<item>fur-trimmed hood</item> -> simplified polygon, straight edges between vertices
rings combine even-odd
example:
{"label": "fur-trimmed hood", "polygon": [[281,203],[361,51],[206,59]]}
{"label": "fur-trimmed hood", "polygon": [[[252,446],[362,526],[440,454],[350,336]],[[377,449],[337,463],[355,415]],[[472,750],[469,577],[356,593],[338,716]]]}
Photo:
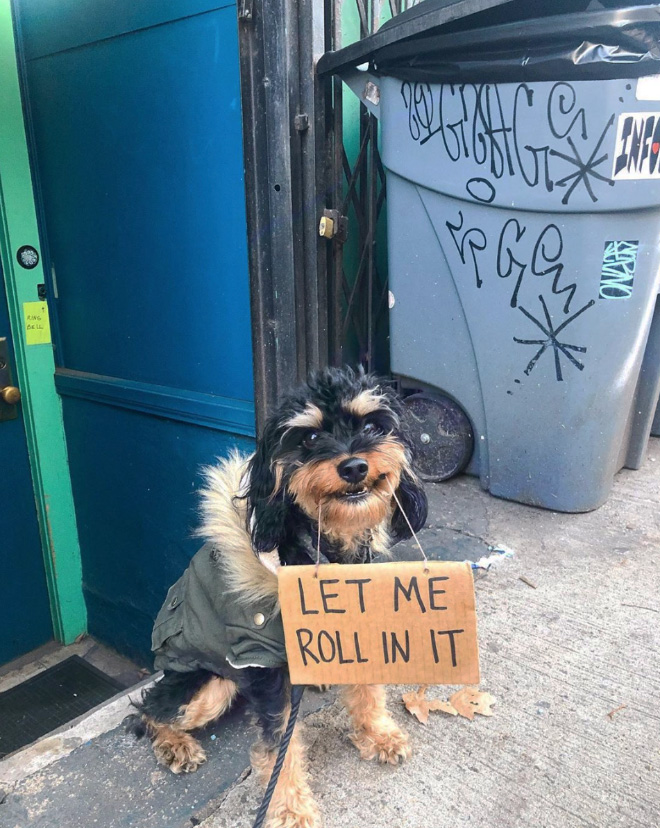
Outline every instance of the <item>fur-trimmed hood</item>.
{"label": "fur-trimmed hood", "polygon": [[280,563],[277,551],[255,555],[247,522],[247,502],[245,498],[248,482],[250,456],[234,451],[226,458],[220,459],[217,465],[206,467],[204,471],[205,484],[200,493],[201,497],[200,512],[202,520],[196,535],[213,544],[217,548],[218,563],[223,569],[225,581],[230,589],[241,594],[241,598],[247,603],[268,600],[278,601],[278,584],[277,573]]}

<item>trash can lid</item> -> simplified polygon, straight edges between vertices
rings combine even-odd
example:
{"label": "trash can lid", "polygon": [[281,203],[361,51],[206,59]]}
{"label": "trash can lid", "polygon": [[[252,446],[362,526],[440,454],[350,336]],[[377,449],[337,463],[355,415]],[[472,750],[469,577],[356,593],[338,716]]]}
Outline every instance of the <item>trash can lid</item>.
{"label": "trash can lid", "polygon": [[317,65],[318,74],[340,74],[368,61],[375,72],[415,82],[553,80],[623,78],[660,73],[660,4],[638,4],[608,0],[555,0],[551,3],[526,0],[426,0],[388,22],[375,34],[336,52],[325,53]]}
{"label": "trash can lid", "polygon": [[418,36],[425,36],[447,24],[497,6],[511,2],[511,0],[424,0],[386,23],[374,34],[334,52],[326,52],[317,63],[317,72],[321,75],[331,73],[341,74],[342,70],[356,67],[365,62],[371,61],[378,50]]}

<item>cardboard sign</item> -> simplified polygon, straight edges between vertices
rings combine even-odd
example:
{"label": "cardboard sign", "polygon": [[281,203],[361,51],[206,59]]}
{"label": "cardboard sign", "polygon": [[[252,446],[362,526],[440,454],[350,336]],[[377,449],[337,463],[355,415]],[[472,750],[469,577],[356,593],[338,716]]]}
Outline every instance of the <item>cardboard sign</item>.
{"label": "cardboard sign", "polygon": [[467,562],[429,562],[426,573],[422,562],[357,565],[320,565],[317,578],[313,566],[286,566],[279,570],[279,594],[292,684],[475,684],[479,682],[479,666],[474,588],[471,567]]}

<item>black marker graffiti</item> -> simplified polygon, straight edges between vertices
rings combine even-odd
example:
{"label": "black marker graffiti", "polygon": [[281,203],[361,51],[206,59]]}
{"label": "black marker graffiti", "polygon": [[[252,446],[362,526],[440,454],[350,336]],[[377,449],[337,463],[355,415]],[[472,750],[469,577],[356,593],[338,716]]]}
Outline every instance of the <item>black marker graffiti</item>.
{"label": "black marker graffiti", "polygon": [[506,244],[507,239],[511,237],[514,244],[518,244],[527,230],[520,225],[517,219],[510,219],[505,224],[500,234],[497,252],[496,267],[499,278],[508,278],[512,273],[515,266],[518,270],[516,284],[511,297],[510,303],[511,307],[517,307],[518,295],[524,274],[527,267],[525,263],[518,261],[513,254],[511,246]]}
{"label": "black marker graffiti", "polygon": [[572,352],[583,354],[587,352],[587,347],[574,345],[559,341],[558,336],[565,328],[587,310],[595,304],[595,300],[591,300],[571,316],[555,328],[544,299],[540,294],[539,299],[542,306],[545,319],[544,321],[539,320],[523,307],[519,307],[520,311],[544,333],[546,338],[540,339],[522,339],[514,336],[513,340],[519,344],[540,346],[528,364],[524,371],[526,375],[530,374],[543,354],[551,347],[554,353],[556,377],[557,381],[563,381],[562,367],[560,354],[567,358],[571,364],[581,371],[584,369],[584,364],[575,357]]}
{"label": "black marker graffiti", "polygon": [[464,220],[462,211],[459,211],[459,224],[455,225],[448,221],[445,223],[448,228],[463,264],[467,262],[465,247],[469,246],[472,259],[477,288],[481,288],[483,281],[480,276],[477,256],[475,251],[482,251],[486,249],[487,241],[485,234],[481,229],[475,228],[471,228],[464,233],[459,243],[455,233],[463,229]]}
{"label": "black marker graffiti", "polygon": [[[520,84],[516,90],[513,107],[513,118],[514,128],[513,132],[514,148],[519,169],[525,182],[530,188],[534,188],[540,183],[542,170],[545,189],[549,192],[553,190],[554,184],[550,176],[548,159],[549,145],[538,147],[523,142],[519,108],[521,100],[525,101],[527,108],[532,108],[534,104],[534,92],[525,84]],[[528,156],[523,162],[523,156],[521,152],[521,143],[523,149],[530,154],[533,166],[530,171],[528,167]]]}
{"label": "black marker graffiti", "polygon": [[581,125],[581,136],[584,141],[588,138],[585,111],[583,107],[579,109],[563,132],[558,124],[559,117],[570,116],[575,108],[577,100],[575,89],[571,84],[562,81],[554,84],[548,97],[547,116],[548,124],[554,137],[558,139],[564,139],[573,131],[578,120]]}
{"label": "black marker graffiti", "polygon": [[[424,144],[431,135],[431,127],[434,115],[434,106],[432,90],[430,84],[421,84],[415,83],[414,86],[405,81],[400,89],[409,117],[408,125],[412,139]],[[427,134],[422,138],[422,130]]]}
{"label": "black marker graffiti", "polygon": [[478,177],[473,177],[466,184],[466,190],[475,200],[490,204],[494,199],[496,195],[496,191],[491,182],[484,178]]}
{"label": "black marker graffiti", "polygon": [[[559,288],[559,281],[563,273],[564,265],[559,261],[563,252],[563,240],[559,228],[553,224],[546,226],[539,236],[533,251],[531,269],[533,274],[537,276],[545,276],[549,274],[554,274],[552,293],[558,295],[565,293],[569,293],[563,308],[565,315],[569,312],[571,302],[577,288],[576,282]],[[538,269],[544,264],[551,265],[545,269]],[[538,264],[540,257],[542,264]],[[555,253],[551,253],[554,247]]]}
{"label": "black marker graffiti", "polygon": [[564,160],[577,167],[576,171],[555,182],[557,186],[564,187],[570,180],[574,180],[562,198],[562,204],[567,205],[571,195],[581,181],[582,182],[592,201],[597,202],[597,198],[592,189],[590,177],[604,182],[610,186],[614,186],[615,181],[595,171],[595,168],[604,162],[608,157],[608,153],[604,153],[600,157],[596,158],[606,134],[614,122],[614,115],[612,115],[603,130],[588,160],[584,163],[572,138],[568,137],[567,141],[573,153],[572,157],[553,149],[550,150],[550,154]]}
{"label": "black marker graffiti", "polygon": [[541,277],[552,276],[551,290],[553,295],[566,294],[563,313],[569,313],[578,283],[561,284],[565,264],[561,261],[564,248],[561,232],[557,225],[551,223],[543,228],[536,239],[529,238],[527,227],[515,218],[507,219],[498,235],[494,266],[485,251],[492,250],[485,233],[480,228],[472,227],[459,236],[464,226],[463,212],[459,211],[457,223],[445,222],[463,264],[467,264],[466,247],[469,245],[476,285],[479,289],[483,283],[482,273],[494,269],[500,279],[507,279],[513,276],[515,282],[510,299],[510,307],[517,307],[520,292],[526,272]]}
{"label": "black marker graffiti", "polygon": [[[613,181],[596,169],[609,157],[607,153],[600,154],[603,141],[614,121],[614,114],[608,120],[587,160],[583,160],[585,152],[581,143],[589,140],[585,108],[578,106],[576,89],[569,83],[562,81],[554,84],[549,92],[535,90],[525,83],[518,83],[513,94],[503,92],[498,84],[443,84],[413,83],[406,81],[401,86],[402,99],[407,112],[409,133],[413,141],[423,145],[439,134],[448,159],[453,163],[469,159],[484,170],[482,175],[471,175],[465,186],[469,195],[478,202],[492,203],[496,196],[496,182],[505,177],[520,176],[529,188],[541,187],[550,193],[557,186],[566,188],[561,203],[568,204],[581,182],[592,201],[598,201],[594,186],[601,181],[612,187]],[[551,142],[540,145],[536,139],[540,118],[548,126]],[[572,165],[575,169],[566,175],[562,162]],[[559,161],[559,171],[551,170],[551,159]]]}

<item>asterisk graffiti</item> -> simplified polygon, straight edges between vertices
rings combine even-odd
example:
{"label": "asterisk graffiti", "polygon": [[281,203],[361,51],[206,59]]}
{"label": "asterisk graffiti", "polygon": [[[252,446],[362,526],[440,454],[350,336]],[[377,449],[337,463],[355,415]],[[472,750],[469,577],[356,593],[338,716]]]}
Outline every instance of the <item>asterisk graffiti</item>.
{"label": "asterisk graffiti", "polygon": [[614,186],[614,181],[598,172],[594,169],[608,159],[608,154],[604,153],[600,157],[596,158],[606,134],[614,122],[614,115],[612,115],[606,125],[588,160],[584,162],[571,136],[567,137],[567,141],[573,152],[574,157],[569,156],[554,149],[550,149],[550,154],[560,158],[575,166],[577,170],[554,183],[562,188],[572,181],[562,199],[562,204],[566,205],[577,186],[582,182],[593,203],[598,200],[592,189],[590,177],[605,182],[610,186]]}
{"label": "asterisk graffiti", "polygon": [[529,375],[542,355],[551,347],[554,352],[556,376],[557,381],[563,381],[562,367],[560,354],[564,355],[578,370],[583,371],[584,365],[570,352],[587,353],[587,347],[574,345],[559,341],[558,337],[561,332],[565,328],[585,311],[595,304],[595,300],[591,300],[571,316],[563,321],[557,328],[553,328],[553,323],[543,296],[539,296],[545,318],[545,324],[530,313],[523,307],[519,305],[519,310],[545,334],[546,338],[542,339],[521,339],[513,336],[514,341],[520,344],[540,346],[536,353],[532,358],[525,369],[524,374]]}

